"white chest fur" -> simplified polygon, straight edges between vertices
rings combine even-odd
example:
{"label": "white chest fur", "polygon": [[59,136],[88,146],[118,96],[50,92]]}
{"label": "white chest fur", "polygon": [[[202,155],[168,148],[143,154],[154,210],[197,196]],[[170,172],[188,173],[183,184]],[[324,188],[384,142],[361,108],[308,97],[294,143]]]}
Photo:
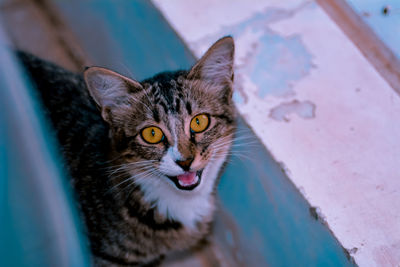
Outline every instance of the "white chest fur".
{"label": "white chest fur", "polygon": [[177,188],[172,181],[165,177],[154,176],[139,180],[138,183],[141,187],[144,193],[144,198],[148,203],[153,203],[158,212],[167,218],[181,222],[186,227],[190,229],[195,229],[196,223],[211,217],[215,208],[214,196],[212,195],[215,182],[219,171],[225,159],[224,157],[216,159],[208,164],[203,171],[201,184],[191,191],[184,191]]}

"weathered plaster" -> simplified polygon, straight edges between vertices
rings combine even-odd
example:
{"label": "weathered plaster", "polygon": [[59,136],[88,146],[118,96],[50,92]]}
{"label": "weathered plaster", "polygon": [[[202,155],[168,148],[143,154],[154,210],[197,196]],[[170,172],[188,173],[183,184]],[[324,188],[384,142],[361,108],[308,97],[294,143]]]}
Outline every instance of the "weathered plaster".
{"label": "weathered plaster", "polygon": [[316,110],[315,104],[309,101],[303,101],[301,102],[297,100],[294,100],[290,102],[283,103],[271,109],[269,116],[271,118],[275,120],[280,121],[289,122],[290,120],[290,115],[294,113],[298,115],[299,117],[307,119],[311,119],[315,117],[315,108]]}

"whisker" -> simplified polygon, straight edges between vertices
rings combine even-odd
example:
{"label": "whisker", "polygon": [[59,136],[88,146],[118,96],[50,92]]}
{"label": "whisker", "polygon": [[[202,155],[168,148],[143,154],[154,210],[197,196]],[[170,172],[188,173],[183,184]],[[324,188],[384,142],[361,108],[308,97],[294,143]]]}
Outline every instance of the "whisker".
{"label": "whisker", "polygon": [[[128,178],[122,181],[116,185],[112,186],[107,192],[109,192],[113,190],[130,181],[132,181],[134,184],[134,180],[146,178],[154,174],[147,172],[142,172],[140,173],[139,173],[132,175]],[[116,193],[118,194],[124,190],[128,186],[124,186],[119,192]]]}
{"label": "whisker", "polygon": [[[143,161],[133,162],[116,165],[108,167],[111,170],[109,171],[112,175],[115,171],[120,171],[118,170],[128,167],[139,167],[144,165],[153,163],[157,161],[158,160],[145,160]],[[112,170],[113,168],[117,168],[116,169]]]}
{"label": "whisker", "polygon": [[100,162],[102,164],[110,163],[113,162],[118,159],[122,157],[124,155],[120,155],[112,159]]}

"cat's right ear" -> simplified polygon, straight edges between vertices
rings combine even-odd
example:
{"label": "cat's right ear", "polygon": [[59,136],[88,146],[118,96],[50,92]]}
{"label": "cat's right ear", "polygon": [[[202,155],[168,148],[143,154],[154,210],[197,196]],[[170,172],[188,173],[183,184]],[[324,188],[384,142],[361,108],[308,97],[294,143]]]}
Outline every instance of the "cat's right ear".
{"label": "cat's right ear", "polygon": [[188,74],[188,79],[201,79],[223,87],[226,85],[230,85],[233,81],[234,48],[234,42],[232,37],[226,36],[214,43],[200,59],[191,69]]}
{"label": "cat's right ear", "polygon": [[90,94],[96,103],[101,109],[103,118],[107,121],[111,123],[110,113],[113,113],[113,110],[117,110],[128,104],[130,99],[129,94],[141,91],[143,88],[140,83],[107,69],[99,67],[89,67],[84,72],[84,79]]}

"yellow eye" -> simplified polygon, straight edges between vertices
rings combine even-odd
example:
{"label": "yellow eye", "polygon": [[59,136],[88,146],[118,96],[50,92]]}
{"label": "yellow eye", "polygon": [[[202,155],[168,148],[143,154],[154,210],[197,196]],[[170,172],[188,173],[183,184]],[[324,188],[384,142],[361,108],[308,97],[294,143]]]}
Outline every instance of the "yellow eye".
{"label": "yellow eye", "polygon": [[200,115],[195,116],[191,121],[190,125],[191,131],[195,133],[199,133],[205,131],[209,125],[209,118],[208,116],[204,114],[200,114]]}
{"label": "yellow eye", "polygon": [[147,143],[154,144],[161,142],[163,139],[164,141],[164,135],[162,131],[162,130],[157,127],[153,126],[149,126],[151,127],[144,128],[141,132],[141,135],[142,137]]}

